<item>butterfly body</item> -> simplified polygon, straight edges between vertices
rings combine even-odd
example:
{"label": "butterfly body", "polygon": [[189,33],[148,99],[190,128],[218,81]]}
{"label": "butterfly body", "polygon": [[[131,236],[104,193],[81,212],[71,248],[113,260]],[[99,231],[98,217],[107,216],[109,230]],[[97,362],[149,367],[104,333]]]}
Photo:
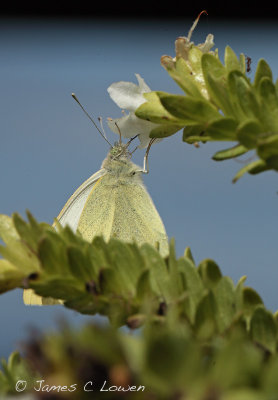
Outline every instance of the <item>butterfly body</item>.
{"label": "butterfly body", "polygon": [[[87,179],[71,196],[59,214],[57,219],[62,226],[69,225],[73,231],[78,231],[82,237],[90,242],[97,236],[102,236],[107,241],[112,237],[128,242],[135,242],[139,245],[149,243],[158,249],[162,256],[167,256],[169,251],[167,235],[163,223],[155,206],[143,183],[142,176],[143,170],[130,160],[131,156],[126,145],[116,144],[110,150],[103,162],[100,170]],[[62,303],[57,299],[43,298],[35,294],[32,289],[24,290],[24,304],[41,305]]]}
{"label": "butterfly body", "polygon": [[74,230],[78,230],[84,238],[90,241],[96,236],[102,235],[106,241],[113,237],[129,242],[135,241],[139,244],[148,243],[158,246],[162,254],[166,255],[168,251],[168,241],[164,226],[151,198],[146,189],[143,183],[142,176],[142,169],[131,161],[126,146],[117,144],[112,148],[103,162],[100,171],[87,180],[73,195],[66,204],[57,219],[63,225],[69,224]]}

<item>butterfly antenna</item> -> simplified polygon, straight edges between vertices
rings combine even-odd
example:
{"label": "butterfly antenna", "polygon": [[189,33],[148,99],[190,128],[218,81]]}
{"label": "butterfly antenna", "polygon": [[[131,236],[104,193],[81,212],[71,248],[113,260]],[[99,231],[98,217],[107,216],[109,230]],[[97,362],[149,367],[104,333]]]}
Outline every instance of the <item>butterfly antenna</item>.
{"label": "butterfly antenna", "polygon": [[88,113],[82,105],[74,93],[71,94],[74,100],[76,101],[83,111],[91,121],[95,127],[104,139],[110,146],[111,148],[113,147],[101,130],[99,128],[93,119]]}
{"label": "butterfly antenna", "polygon": [[119,133],[120,138],[119,141],[120,146],[122,143],[122,136],[121,131],[116,121],[115,122],[115,126],[116,126]]}
{"label": "butterfly antenna", "polygon": [[[127,143],[126,146],[126,148],[128,148],[132,141],[138,137],[139,135],[138,133],[137,135],[131,138],[130,139]],[[134,148],[135,149],[129,152],[129,153],[131,157],[133,153],[137,150],[138,146],[137,146]]]}
{"label": "butterfly antenna", "polygon": [[98,117],[98,120],[100,124],[102,132],[104,137],[108,140],[107,137],[106,133],[104,129],[102,117]]}
{"label": "butterfly antenna", "polygon": [[133,149],[130,153],[131,156],[137,149],[138,147],[137,145],[134,149],[134,151]]}
{"label": "butterfly antenna", "polygon": [[141,172],[148,174],[146,173],[150,173],[149,172],[148,157],[150,149],[153,143],[155,142],[156,138],[152,138],[149,143],[144,157],[143,171]]}
{"label": "butterfly antenna", "polygon": [[131,138],[130,139],[127,143],[127,148],[129,146],[131,142],[139,136],[139,134],[137,134],[137,135]]}
{"label": "butterfly antenna", "polygon": [[188,33],[187,39],[189,43],[194,30],[196,27],[202,14],[205,13],[207,16],[208,14],[206,10],[202,10],[204,11],[201,11],[196,19],[193,24]]}

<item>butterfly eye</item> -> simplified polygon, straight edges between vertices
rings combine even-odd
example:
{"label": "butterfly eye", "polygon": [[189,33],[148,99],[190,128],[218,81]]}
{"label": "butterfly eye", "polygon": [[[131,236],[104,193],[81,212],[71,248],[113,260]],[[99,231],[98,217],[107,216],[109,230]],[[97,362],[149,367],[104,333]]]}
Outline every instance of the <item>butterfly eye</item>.
{"label": "butterfly eye", "polygon": [[132,171],[130,174],[130,176],[134,176],[136,173],[136,171]]}

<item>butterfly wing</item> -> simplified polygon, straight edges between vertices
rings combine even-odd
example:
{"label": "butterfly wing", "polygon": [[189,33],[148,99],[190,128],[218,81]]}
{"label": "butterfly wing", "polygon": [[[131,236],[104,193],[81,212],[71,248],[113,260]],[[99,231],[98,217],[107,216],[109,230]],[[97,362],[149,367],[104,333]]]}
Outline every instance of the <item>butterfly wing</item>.
{"label": "butterfly wing", "polygon": [[25,305],[48,305],[63,304],[63,301],[61,300],[57,300],[50,297],[45,298],[38,295],[32,290],[34,289],[24,289],[23,294],[23,300]]}
{"label": "butterfly wing", "polygon": [[80,217],[78,228],[83,237],[90,241],[97,235],[102,235],[106,241],[112,237],[116,237],[124,241],[130,242],[135,241],[139,244],[148,243],[154,246],[158,244],[160,252],[164,256],[169,253],[168,246],[168,238],[162,221],[157,211],[151,198],[143,184],[139,183],[116,185],[106,184],[107,177],[103,176],[92,190],[88,198]]}
{"label": "butterfly wing", "polygon": [[60,222],[62,226],[69,225],[73,231],[76,231],[81,214],[87,199],[91,191],[98,180],[106,173],[106,169],[101,169],[85,181],[73,194],[69,199],[59,214],[57,218],[59,222]]}
{"label": "butterfly wing", "polygon": [[125,187],[118,193],[117,200],[118,205],[116,206],[115,221],[113,228],[113,236],[116,236],[123,240],[128,241],[134,240],[139,244],[148,243],[155,247],[157,247],[162,256],[167,256],[169,252],[168,238],[165,229],[164,225],[156,208],[149,194],[143,184],[136,185],[132,185],[132,188]]}
{"label": "butterfly wing", "polygon": [[[89,195],[94,186],[101,177],[105,174],[105,170],[101,169],[96,173],[89,178],[77,189],[69,199],[59,214],[57,218],[62,226],[69,225],[76,232],[77,225],[84,206]],[[50,298],[45,298],[38,295],[31,289],[25,289],[23,292],[23,300],[26,305],[44,305],[63,304],[63,301]]]}
{"label": "butterfly wing", "polygon": [[88,197],[81,213],[77,229],[86,240],[91,241],[96,236],[103,236],[106,241],[111,237],[112,227],[114,223],[114,217],[117,188],[107,184],[107,176],[103,176],[96,183],[92,189]]}

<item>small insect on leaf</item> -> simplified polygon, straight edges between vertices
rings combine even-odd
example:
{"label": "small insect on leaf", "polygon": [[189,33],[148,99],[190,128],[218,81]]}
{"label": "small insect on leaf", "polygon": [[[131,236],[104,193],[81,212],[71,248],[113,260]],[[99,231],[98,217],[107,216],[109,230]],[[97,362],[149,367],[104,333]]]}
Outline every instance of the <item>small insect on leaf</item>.
{"label": "small insect on leaf", "polygon": [[246,61],[246,71],[247,73],[251,72],[251,65],[252,61],[251,57],[250,57],[246,55],[245,57]]}

